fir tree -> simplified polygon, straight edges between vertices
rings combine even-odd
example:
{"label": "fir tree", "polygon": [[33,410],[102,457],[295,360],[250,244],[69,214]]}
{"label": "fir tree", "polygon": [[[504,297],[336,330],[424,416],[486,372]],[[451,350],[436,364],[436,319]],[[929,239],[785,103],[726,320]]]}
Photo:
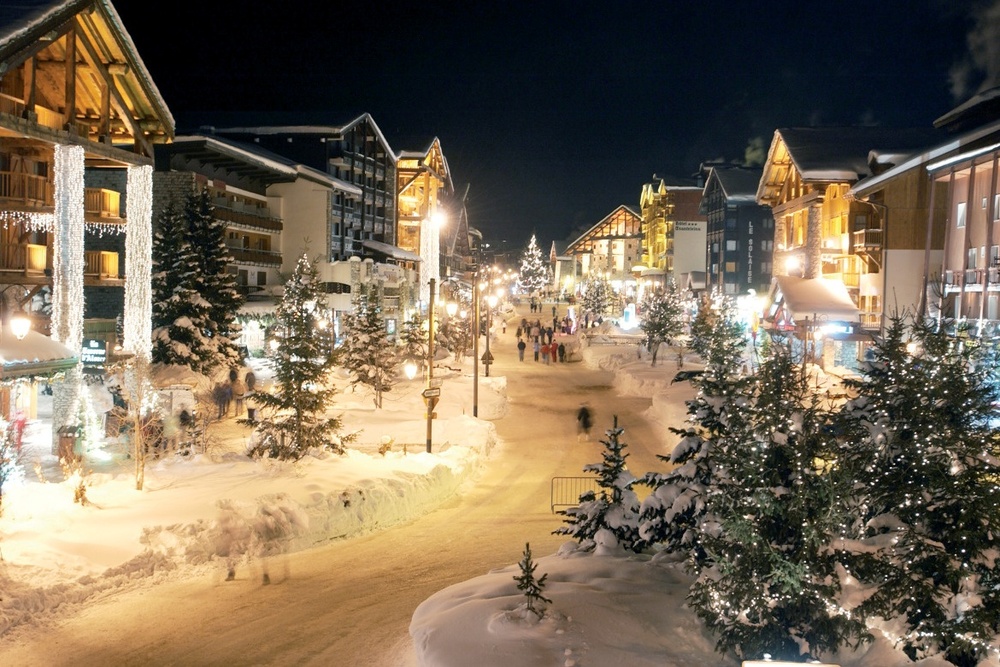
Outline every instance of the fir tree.
{"label": "fir tree", "polygon": [[599,544],[606,548],[614,548],[610,538],[614,539],[621,548],[638,552],[645,548],[646,542],[639,536],[638,525],[640,507],[638,498],[632,488],[637,479],[628,471],[626,464],[626,443],[619,441],[624,429],[619,427],[616,415],[613,428],[606,432],[607,439],[600,441],[604,447],[602,463],[585,465],[583,471],[596,474],[600,492],[588,491],[580,495],[579,505],[562,511],[567,525],[555,530],[554,534],[570,535],[586,550],[594,550]]}
{"label": "fir tree", "polygon": [[[868,616],[901,617],[907,629],[901,641],[912,659],[940,653],[952,663],[970,667],[984,660],[1000,627],[1000,571],[995,557],[1000,550],[1000,467],[997,431],[989,424],[999,395],[995,386],[997,355],[993,342],[981,344],[960,328],[953,336],[930,322],[917,321],[907,326],[904,316],[895,316],[872,350],[873,358],[863,366],[863,378],[846,382],[857,396],[846,404],[842,431],[846,434],[841,466],[856,483],[851,504],[855,521],[844,533],[857,539],[852,574],[875,589],[858,611]],[[916,353],[907,352],[907,345],[916,345]]]}
{"label": "fir tree", "polygon": [[5,483],[14,480],[21,472],[20,464],[21,454],[21,449],[12,436],[13,432],[6,420],[0,417],[0,518],[3,514],[3,492]]}
{"label": "fir tree", "polygon": [[291,277],[286,283],[282,301],[278,304],[273,334],[279,342],[271,360],[275,383],[273,392],[256,392],[253,399],[260,409],[257,422],[243,419],[238,422],[256,429],[257,440],[249,452],[251,456],[298,460],[313,448],[323,448],[343,453],[343,444],[352,438],[341,434],[341,419],[325,416],[335,392],[325,384],[334,362],[322,338],[315,335],[316,320],[315,311],[324,307],[324,293],[313,266],[304,253],[299,259]]}
{"label": "fir tree", "polygon": [[673,466],[669,473],[648,472],[641,482],[653,488],[650,496],[643,502],[640,525],[640,536],[648,542],[662,545],[665,550],[683,555],[694,572],[699,572],[708,559],[701,533],[705,526],[718,523],[707,514],[707,497],[719,475],[714,456],[714,448],[730,434],[730,424],[739,419],[739,411],[747,404],[744,395],[750,380],[737,374],[744,341],[743,329],[731,302],[723,302],[718,310],[702,309],[714,314],[702,336],[695,337],[695,348],[705,363],[704,375],[694,381],[699,391],[694,399],[687,402],[688,427],[669,429],[681,439],[668,457],[657,457]]}
{"label": "fir tree", "polygon": [[613,289],[608,281],[602,277],[594,277],[588,278],[581,300],[581,305],[584,312],[589,312],[594,320],[606,314],[609,310],[615,297]]}
{"label": "fir tree", "polygon": [[228,268],[234,260],[226,243],[226,223],[217,218],[207,189],[202,189],[199,193],[189,198],[186,203],[185,210],[189,225],[190,240],[197,253],[200,282],[200,292],[209,305],[208,315],[212,325],[209,333],[214,343],[217,366],[231,366],[242,362],[237,341],[242,331],[236,317],[245,300],[244,296],[239,292],[235,275],[229,272]]}
{"label": "fir tree", "polygon": [[536,242],[536,236],[532,235],[529,244],[522,254],[520,264],[518,283],[521,289],[527,294],[534,294],[544,290],[549,283],[547,262]]}
{"label": "fir tree", "polygon": [[650,292],[642,302],[640,327],[645,335],[645,343],[651,354],[651,365],[655,367],[659,346],[663,343],[671,340],[683,333],[683,307],[674,281],[670,280],[665,289],[658,289]]}
{"label": "fir tree", "polygon": [[839,594],[838,562],[830,546],[843,521],[837,514],[838,476],[824,474],[836,450],[829,411],[811,389],[800,365],[794,364],[787,346],[775,344],[747,391],[746,404],[730,414],[725,433],[714,445],[715,474],[707,498],[707,514],[712,524],[701,529],[701,543],[709,557],[689,595],[690,605],[718,637],[717,648],[745,659],[759,658],[766,653],[778,659],[813,658],[867,636],[859,618],[835,612]]}
{"label": "fir tree", "polygon": [[398,358],[404,362],[410,361],[414,363],[422,373],[427,354],[427,335],[423,327],[423,322],[418,314],[414,314],[412,318],[404,323],[399,339],[401,348],[398,352]]}
{"label": "fir tree", "polygon": [[527,611],[533,612],[540,618],[544,616],[544,608],[540,607],[542,603],[551,604],[551,600],[542,595],[548,574],[544,574],[539,578],[535,578],[535,572],[537,565],[532,559],[530,544],[526,543],[524,553],[519,565],[521,572],[520,576],[515,576],[514,579],[517,583],[518,590],[522,592],[525,598]]}
{"label": "fir tree", "polygon": [[382,408],[383,394],[391,390],[395,380],[395,370],[399,360],[396,349],[390,342],[381,313],[381,309],[372,292],[368,291],[360,296],[354,306],[354,312],[345,317],[344,327],[347,333],[340,351],[340,364],[352,373],[352,384],[369,387],[374,393],[374,403],[376,408]]}
{"label": "fir tree", "polygon": [[151,358],[156,363],[186,366],[197,372],[209,372],[218,364],[211,336],[213,327],[210,314],[210,305],[202,296],[199,260],[190,240],[188,218],[169,205],[158,218],[158,227],[152,242],[153,270],[151,279],[153,340]]}

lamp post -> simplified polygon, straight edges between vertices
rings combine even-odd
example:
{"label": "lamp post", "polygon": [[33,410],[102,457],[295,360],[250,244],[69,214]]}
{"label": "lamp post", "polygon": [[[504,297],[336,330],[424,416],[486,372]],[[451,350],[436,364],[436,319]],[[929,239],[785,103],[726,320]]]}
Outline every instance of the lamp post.
{"label": "lamp post", "polygon": [[427,385],[423,393],[426,406],[426,453],[432,453],[432,422],[435,408],[440,395],[440,388],[432,387],[433,379],[434,345],[435,304],[436,280],[432,277],[429,282],[428,335]]}
{"label": "lamp post", "polygon": [[486,350],[484,356],[485,374],[486,378],[490,376],[490,366],[492,362],[492,356],[490,352],[490,347],[492,312],[497,303],[497,296],[491,294],[487,299],[488,311],[487,309],[486,343]]}
{"label": "lamp post", "polygon": [[478,269],[473,281],[473,352],[474,370],[473,393],[473,416],[478,418],[478,380],[479,346],[480,298]]}

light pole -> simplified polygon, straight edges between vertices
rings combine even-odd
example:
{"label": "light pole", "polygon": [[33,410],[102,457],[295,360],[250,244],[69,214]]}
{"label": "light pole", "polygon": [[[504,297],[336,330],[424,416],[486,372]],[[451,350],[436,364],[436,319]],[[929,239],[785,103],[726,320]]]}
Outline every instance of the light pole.
{"label": "light pole", "polygon": [[488,311],[487,309],[486,343],[486,350],[484,356],[485,374],[486,378],[490,376],[490,366],[493,360],[492,356],[490,352],[490,347],[492,312],[497,303],[497,296],[491,294],[487,299]]}
{"label": "light pole", "polygon": [[473,284],[473,346],[474,373],[473,390],[473,416],[478,418],[478,375],[479,353],[479,341],[480,301],[479,278],[477,269]]}
{"label": "light pole", "polygon": [[426,406],[426,453],[432,453],[432,422],[434,414],[434,409],[439,399],[440,393],[440,388],[432,386],[433,380],[435,305],[436,280],[432,277],[429,282],[428,335],[427,384],[423,394]]}

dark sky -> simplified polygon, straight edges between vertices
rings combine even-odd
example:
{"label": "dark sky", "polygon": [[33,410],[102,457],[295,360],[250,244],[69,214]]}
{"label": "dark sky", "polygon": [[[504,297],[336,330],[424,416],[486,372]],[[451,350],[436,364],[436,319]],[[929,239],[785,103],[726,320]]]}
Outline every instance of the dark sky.
{"label": "dark sky", "polygon": [[996,74],[1000,0],[877,0],[844,4],[731,0],[720,2],[547,1],[406,3],[365,0],[307,3],[218,0],[174,0],[158,4],[152,19],[148,0],[118,0],[115,5],[177,123],[179,134],[194,132],[201,124],[341,124],[369,111],[395,150],[425,148],[433,136],[440,138],[457,188],[469,187],[469,220],[489,240],[523,246],[534,231],[543,247],[597,222],[621,203],[637,207],[642,185],[656,174],[679,182],[697,172],[700,162],[718,158],[741,161],[754,138],[766,148],[776,127],[863,124],[927,127]]}

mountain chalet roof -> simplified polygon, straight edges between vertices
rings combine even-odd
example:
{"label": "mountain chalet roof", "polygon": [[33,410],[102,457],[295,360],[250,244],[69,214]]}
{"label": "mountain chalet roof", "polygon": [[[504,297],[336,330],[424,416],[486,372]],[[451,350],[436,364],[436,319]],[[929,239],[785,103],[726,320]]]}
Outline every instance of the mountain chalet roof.
{"label": "mountain chalet roof", "polygon": [[370,114],[366,112],[343,125],[291,125],[269,126],[252,126],[217,128],[206,128],[210,133],[248,135],[301,135],[338,136],[343,134],[356,125],[368,121],[374,130],[376,135],[392,156],[394,160],[398,158],[392,150],[388,141]]}
{"label": "mountain chalet roof", "polygon": [[864,127],[786,128],[777,129],[767,158],[770,163],[779,140],[785,145],[792,162],[804,181],[855,181],[870,174],[869,158],[872,151],[897,155],[910,155],[939,142],[942,137],[941,132],[932,128],[900,128]]}
{"label": "mountain chalet roof", "polygon": [[133,41],[112,4],[107,0],[6,0],[0,3],[0,61],[15,59],[17,54],[31,49],[51,32],[58,29],[77,15],[86,15],[88,21],[94,21],[92,12],[99,12],[119,39],[113,43],[122,52],[107,54],[111,58],[124,58],[128,73],[122,77],[122,85],[128,85],[128,79],[133,79],[135,84],[141,87],[158,116],[168,121],[172,135],[175,122],[164,100],[140,57]]}
{"label": "mountain chalet roof", "polygon": [[757,190],[763,171],[762,169],[727,168],[712,168],[706,188],[713,178],[717,179],[720,187],[729,202],[754,202]]}

